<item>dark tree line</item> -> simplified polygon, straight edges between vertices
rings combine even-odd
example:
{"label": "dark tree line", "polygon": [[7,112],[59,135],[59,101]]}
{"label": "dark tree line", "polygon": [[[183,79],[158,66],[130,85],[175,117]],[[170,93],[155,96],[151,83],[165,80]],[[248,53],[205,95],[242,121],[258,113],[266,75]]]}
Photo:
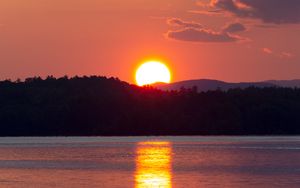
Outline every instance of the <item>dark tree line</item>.
{"label": "dark tree line", "polygon": [[70,78],[66,77],[58,78],[50,77],[43,79],[38,77],[26,79],[24,82],[20,81],[13,82],[8,80],[0,82],[0,136],[40,136],[47,135],[51,136],[66,135],[263,135],[300,134],[300,89],[292,88],[258,88],[252,87],[244,89],[233,89],[226,91],[219,90],[197,93],[196,88],[166,92],[150,87],[141,88],[121,81],[116,78],[111,78],[92,76],[90,77],[76,77]]}

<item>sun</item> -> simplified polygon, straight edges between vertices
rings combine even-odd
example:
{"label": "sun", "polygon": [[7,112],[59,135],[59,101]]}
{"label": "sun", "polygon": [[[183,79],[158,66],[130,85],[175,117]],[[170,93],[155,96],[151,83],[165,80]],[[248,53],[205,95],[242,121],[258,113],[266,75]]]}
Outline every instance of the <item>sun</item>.
{"label": "sun", "polygon": [[159,61],[148,61],[139,66],[139,67],[136,72],[135,76],[137,85],[142,86],[160,82],[165,83],[170,83],[171,79],[171,73],[168,67],[163,63]]}

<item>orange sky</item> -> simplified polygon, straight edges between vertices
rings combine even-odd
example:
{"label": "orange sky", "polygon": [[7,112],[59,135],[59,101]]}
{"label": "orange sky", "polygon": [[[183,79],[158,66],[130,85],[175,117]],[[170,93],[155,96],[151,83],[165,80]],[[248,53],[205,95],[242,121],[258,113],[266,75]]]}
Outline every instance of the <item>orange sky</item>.
{"label": "orange sky", "polygon": [[[217,14],[202,13],[209,10],[220,10],[221,5],[215,0],[208,4],[210,0],[80,0],[3,0],[0,3],[0,79],[13,78],[23,78],[32,76],[95,75],[113,76],[132,83],[135,81],[133,76],[136,66],[145,59],[160,59],[166,62],[171,67],[173,74],[173,81],[203,78],[209,78],[227,81],[252,81],[272,79],[289,79],[300,78],[300,37],[298,36],[300,32],[299,21],[291,16],[298,16],[298,13],[288,15],[284,12],[277,14],[275,18],[271,10],[260,10],[267,12],[266,17],[249,17],[239,15],[241,11],[252,11],[244,8],[237,12],[233,10],[224,8]],[[231,23],[239,23],[245,26],[245,30],[227,34],[222,32],[225,25]],[[300,10],[292,8],[290,12]],[[250,6],[261,6],[259,3]],[[230,0],[223,1],[229,4]]]}

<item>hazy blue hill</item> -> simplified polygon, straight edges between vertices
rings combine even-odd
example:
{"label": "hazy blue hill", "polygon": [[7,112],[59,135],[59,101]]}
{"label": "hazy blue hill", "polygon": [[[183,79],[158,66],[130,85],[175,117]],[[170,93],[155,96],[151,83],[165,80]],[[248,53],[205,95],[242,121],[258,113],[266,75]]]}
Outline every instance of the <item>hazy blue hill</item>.
{"label": "hazy blue hill", "polygon": [[202,91],[206,91],[220,89],[225,91],[229,89],[240,88],[244,89],[252,86],[257,87],[273,87],[277,86],[277,85],[270,82],[250,82],[230,83],[217,80],[204,79],[200,79],[198,80],[189,80],[171,83],[172,84],[155,84],[154,86],[160,89],[165,90],[179,90],[182,88],[191,88],[195,86],[196,86],[198,91],[200,92]]}
{"label": "hazy blue hill", "polygon": [[278,86],[283,87],[295,87],[300,88],[300,79],[297,79],[293,80],[272,80],[264,81],[270,83],[271,83]]}

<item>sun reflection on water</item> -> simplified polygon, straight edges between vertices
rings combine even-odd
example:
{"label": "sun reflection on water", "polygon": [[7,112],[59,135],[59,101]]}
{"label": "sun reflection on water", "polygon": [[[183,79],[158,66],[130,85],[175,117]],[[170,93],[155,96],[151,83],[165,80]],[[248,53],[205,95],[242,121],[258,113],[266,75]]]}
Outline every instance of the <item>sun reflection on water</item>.
{"label": "sun reflection on water", "polygon": [[137,146],[136,153],[136,157],[135,162],[136,160],[135,184],[135,188],[172,188],[172,183],[171,181],[172,177],[171,170],[172,150],[170,142],[139,142]]}

